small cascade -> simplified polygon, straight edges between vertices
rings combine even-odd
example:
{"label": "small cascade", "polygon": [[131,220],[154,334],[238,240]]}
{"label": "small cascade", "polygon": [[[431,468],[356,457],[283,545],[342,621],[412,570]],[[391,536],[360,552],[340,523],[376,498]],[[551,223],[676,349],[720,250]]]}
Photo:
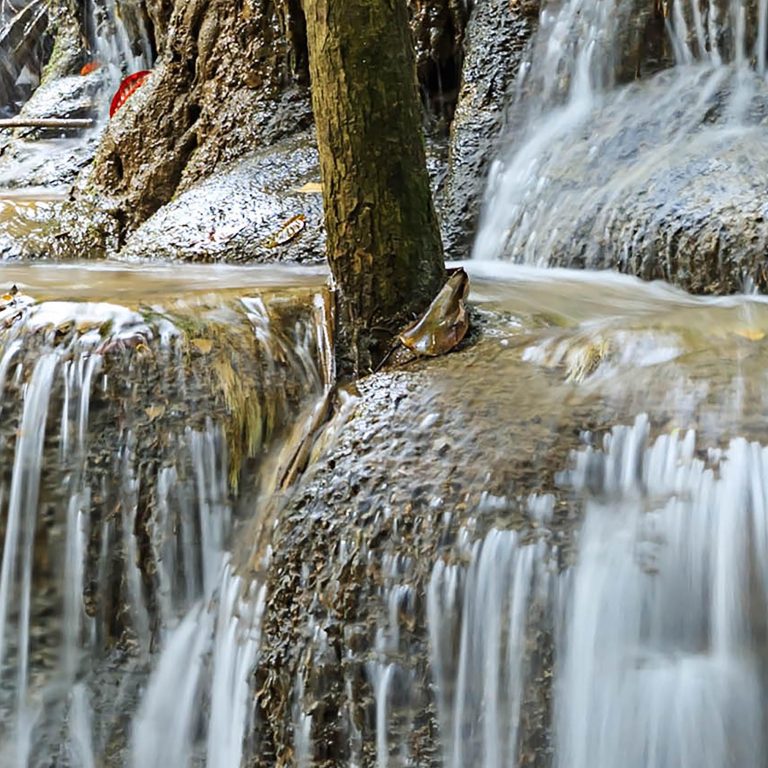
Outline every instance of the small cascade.
{"label": "small cascade", "polygon": [[[481,540],[456,544],[452,559],[440,558],[433,568],[427,598],[431,667],[444,766],[515,766],[527,755],[558,768],[666,768],[696,764],[711,768],[760,768],[765,757],[766,607],[768,600],[768,447],[737,437],[724,447],[701,451],[693,431],[669,433],[652,439],[648,416],[640,416],[632,426],[615,427],[599,444],[577,451],[559,481],[583,509],[583,518],[575,532],[576,556],[555,549],[546,531],[552,512],[552,497],[531,498],[528,523],[538,520],[545,525],[520,531],[490,530]],[[533,696],[548,702],[546,741],[542,743],[530,705]]]}
{"label": "small cascade", "polygon": [[107,73],[110,86],[114,88],[125,75],[150,68],[153,61],[153,48],[148,31],[146,12],[142,0],[86,0],[85,5],[86,34],[89,40],[94,58],[100,63]]}
{"label": "small cascade", "polygon": [[[432,673],[445,767],[456,768],[469,765],[493,768],[518,764],[521,752],[523,707],[527,687],[534,679],[528,639],[530,634],[547,630],[551,623],[550,604],[552,553],[545,540],[526,540],[517,532],[494,529],[470,547],[467,567],[438,560],[434,567],[428,590],[427,605]],[[532,506],[547,514],[551,514],[552,498],[531,499]]]}
{"label": "small cascade", "polygon": [[250,713],[249,675],[256,661],[264,588],[237,572],[228,552],[238,516],[236,502],[240,491],[249,498],[255,489],[238,485],[241,467],[253,466],[306,400],[323,392],[328,380],[324,301],[253,296],[238,298],[227,294],[133,310],[120,305],[47,301],[38,304],[19,294],[0,312],[0,410],[0,535],[3,541],[0,580],[0,763],[7,766],[186,765],[193,758],[215,768],[239,767]]}
{"label": "small cascade", "polygon": [[[351,616],[340,626],[322,605],[313,605],[306,617],[297,616],[297,662],[290,695],[291,732],[288,737],[295,764],[307,768],[321,764],[329,758],[349,767],[403,768],[417,764],[423,755],[419,745],[428,742],[425,712],[428,696],[423,684],[425,677],[424,651],[417,627],[423,603],[414,582],[417,564],[412,556],[397,551],[396,543],[385,551],[360,550],[358,542],[341,539],[338,543],[339,555],[349,564],[358,554],[381,580],[376,586],[366,583],[357,589],[331,582],[329,594],[338,589],[349,589],[349,613],[354,614],[354,601],[359,600],[367,607],[364,618]],[[328,704],[339,700],[338,709]],[[314,578],[307,567],[306,578]]]}
{"label": "small cascade", "polygon": [[[212,591],[200,599],[169,634],[165,647],[148,685],[136,717],[132,738],[132,765],[136,768],[163,768],[169,765],[187,766],[193,757],[209,768],[238,768],[241,764],[253,692],[247,682],[257,658],[260,623],[265,597],[263,587],[247,590],[244,581],[235,574],[229,560],[222,560],[219,580]],[[204,730],[208,734],[204,741],[200,738],[201,701],[207,700],[209,711]]]}
{"label": "small cascade", "polygon": [[566,481],[578,492],[587,494],[584,523],[579,536],[579,557],[566,598],[566,628],[559,651],[557,719],[557,766],[603,768],[619,764],[647,768],[695,764],[711,768],[727,766],[756,767],[764,764],[765,608],[768,597],[768,539],[766,535],[766,500],[768,496],[768,449],[737,438],[724,449],[697,456],[694,432],[662,436],[650,445],[648,418],[640,417],[632,427],[617,428],[607,437],[602,451],[589,450],[579,455]]}
{"label": "small cascade", "polygon": [[[390,583],[384,589],[381,596],[385,609],[376,629],[372,659],[366,665],[374,699],[376,768],[390,768],[410,765],[413,758],[409,750],[407,735],[413,728],[414,712],[401,704],[413,698],[413,689],[415,682],[411,666],[401,647],[401,617],[412,616],[416,598],[415,590],[403,581],[403,577],[410,569],[407,559],[385,554],[382,565]],[[392,706],[398,698],[401,703],[399,708]]]}
{"label": "small cascade", "polygon": [[[571,0],[554,6],[543,5],[538,35],[521,70],[517,100],[512,107],[510,139],[490,172],[485,208],[474,250],[475,258],[499,258],[539,265],[620,266],[654,258],[661,250],[677,248],[677,242],[654,241],[664,215],[675,216],[685,204],[692,207],[691,232],[697,232],[697,205],[720,200],[716,178],[702,190],[687,188],[687,179],[706,178],[719,172],[718,157],[730,163],[745,153],[756,157],[765,152],[765,139],[759,126],[768,113],[768,91],[765,85],[767,20],[765,0],[715,0],[705,3],[677,0],[655,5],[635,0]],[[650,78],[636,79],[651,58]],[[739,171],[731,171],[731,182],[736,183]],[[656,44],[653,55],[642,46]]]}

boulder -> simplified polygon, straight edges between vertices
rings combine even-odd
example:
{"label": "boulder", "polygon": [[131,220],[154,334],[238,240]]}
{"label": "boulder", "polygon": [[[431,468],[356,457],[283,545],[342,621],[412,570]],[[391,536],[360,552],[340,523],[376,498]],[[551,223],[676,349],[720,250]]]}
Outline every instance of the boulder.
{"label": "boulder", "polygon": [[[133,233],[119,253],[121,259],[146,258],[190,261],[265,262],[283,261],[298,262],[317,262],[323,260],[325,240],[317,152],[308,133],[249,157],[197,183],[164,206]],[[297,223],[301,228],[294,237],[280,237],[284,224],[296,216],[304,217]]]}

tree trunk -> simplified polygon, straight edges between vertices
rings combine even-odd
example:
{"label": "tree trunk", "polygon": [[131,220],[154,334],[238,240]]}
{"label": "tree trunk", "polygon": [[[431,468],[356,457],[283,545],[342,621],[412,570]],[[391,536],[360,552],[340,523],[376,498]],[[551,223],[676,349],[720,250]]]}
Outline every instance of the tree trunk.
{"label": "tree trunk", "polygon": [[429,187],[406,0],[303,0],[307,28],[313,105],[320,158],[327,237],[327,256],[337,289],[337,364],[339,376],[359,375],[370,371],[380,360],[398,329],[428,306],[445,279],[441,240]]}

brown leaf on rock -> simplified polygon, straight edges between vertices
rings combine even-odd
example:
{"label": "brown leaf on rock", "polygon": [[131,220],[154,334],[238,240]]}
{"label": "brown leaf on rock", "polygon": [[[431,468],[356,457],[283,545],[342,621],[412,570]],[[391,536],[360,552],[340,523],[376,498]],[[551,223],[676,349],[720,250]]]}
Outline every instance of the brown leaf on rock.
{"label": "brown leaf on rock", "polygon": [[201,338],[194,338],[189,341],[200,353],[206,355],[210,353],[213,347],[213,341],[209,339]]}
{"label": "brown leaf on rock", "polygon": [[398,339],[403,346],[418,356],[439,356],[452,350],[466,335],[469,325],[465,302],[469,289],[469,279],[467,273],[460,267],[453,273],[420,319],[399,334]]}
{"label": "brown leaf on rock", "polygon": [[165,406],[161,405],[156,405],[145,408],[145,412],[150,421],[153,421],[162,416],[165,412]]}
{"label": "brown leaf on rock", "polygon": [[266,247],[271,248],[277,247],[286,244],[295,238],[303,231],[306,226],[306,217],[302,214],[297,214],[286,221],[280,229],[271,237],[266,241]]}
{"label": "brown leaf on rock", "polygon": [[295,190],[297,193],[306,194],[322,194],[322,186],[320,182],[308,182]]}

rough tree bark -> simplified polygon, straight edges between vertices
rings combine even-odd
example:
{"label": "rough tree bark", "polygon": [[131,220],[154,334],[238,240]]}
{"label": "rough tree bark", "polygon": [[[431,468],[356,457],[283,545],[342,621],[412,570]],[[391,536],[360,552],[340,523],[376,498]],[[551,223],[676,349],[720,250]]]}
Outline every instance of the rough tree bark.
{"label": "rough tree bark", "polygon": [[429,185],[406,0],[303,0],[307,28],[313,105],[321,167],[327,236],[327,256],[336,286],[337,304],[337,368],[340,376],[365,374],[377,365],[401,324],[425,309],[445,280],[442,246]]}

